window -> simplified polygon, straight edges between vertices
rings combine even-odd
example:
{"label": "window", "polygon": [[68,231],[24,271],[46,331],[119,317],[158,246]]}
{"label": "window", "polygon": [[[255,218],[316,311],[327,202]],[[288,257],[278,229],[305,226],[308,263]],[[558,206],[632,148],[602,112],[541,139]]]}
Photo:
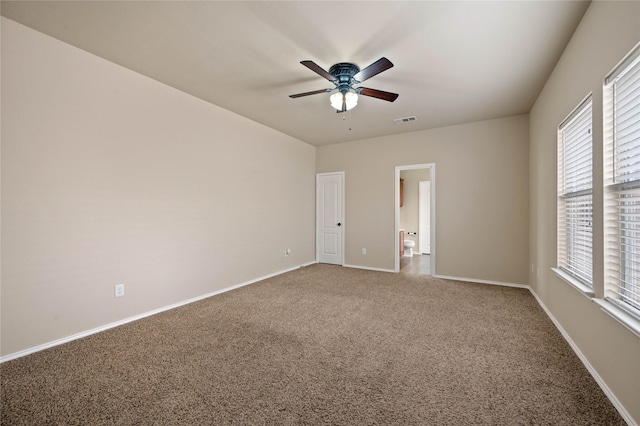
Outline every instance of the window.
{"label": "window", "polygon": [[640,45],[636,47],[605,80],[604,94],[604,132],[605,166],[604,172],[605,188],[605,298],[636,318],[640,320]]}
{"label": "window", "polygon": [[558,126],[558,264],[558,268],[569,276],[590,288],[592,287],[592,228],[592,175],[592,105],[590,95]]}

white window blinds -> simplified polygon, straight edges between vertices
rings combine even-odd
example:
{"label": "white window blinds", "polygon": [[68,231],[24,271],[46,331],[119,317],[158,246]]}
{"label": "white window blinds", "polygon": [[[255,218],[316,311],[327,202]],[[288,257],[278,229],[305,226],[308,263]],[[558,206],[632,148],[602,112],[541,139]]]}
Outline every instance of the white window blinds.
{"label": "white window blinds", "polygon": [[604,99],[605,161],[605,244],[605,298],[640,319],[640,48],[638,47],[605,79]]}
{"label": "white window blinds", "polygon": [[592,103],[589,95],[560,125],[558,131],[558,268],[590,287],[592,287],[592,181]]}

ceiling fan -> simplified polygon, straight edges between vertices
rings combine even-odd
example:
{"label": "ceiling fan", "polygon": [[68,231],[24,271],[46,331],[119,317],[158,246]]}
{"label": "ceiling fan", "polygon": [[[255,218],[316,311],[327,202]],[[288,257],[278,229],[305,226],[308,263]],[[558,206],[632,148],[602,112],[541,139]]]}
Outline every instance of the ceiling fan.
{"label": "ceiling fan", "polygon": [[333,83],[336,88],[330,88],[290,95],[291,98],[297,98],[317,94],[336,91],[330,98],[331,105],[338,113],[347,111],[356,106],[358,98],[358,94],[365,96],[372,97],[392,102],[396,100],[399,94],[363,87],[352,87],[394,66],[387,58],[383,57],[362,70],[356,64],[344,62],[333,65],[328,72],[314,62],[309,60],[301,61],[301,64],[315,72],[322,77]]}

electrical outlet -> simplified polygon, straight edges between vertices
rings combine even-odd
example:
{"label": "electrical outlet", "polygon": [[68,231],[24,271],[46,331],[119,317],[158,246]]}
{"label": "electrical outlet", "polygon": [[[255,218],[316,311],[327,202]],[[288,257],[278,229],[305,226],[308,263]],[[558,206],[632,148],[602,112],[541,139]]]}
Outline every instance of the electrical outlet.
{"label": "electrical outlet", "polygon": [[286,250],[285,248],[285,256],[289,256],[291,252],[291,249],[287,248]]}
{"label": "electrical outlet", "polygon": [[119,297],[124,296],[125,293],[124,284],[117,284],[119,285],[115,285],[115,297]]}
{"label": "electrical outlet", "polygon": [[362,254],[365,255],[367,254],[367,250],[366,248],[362,248]]}

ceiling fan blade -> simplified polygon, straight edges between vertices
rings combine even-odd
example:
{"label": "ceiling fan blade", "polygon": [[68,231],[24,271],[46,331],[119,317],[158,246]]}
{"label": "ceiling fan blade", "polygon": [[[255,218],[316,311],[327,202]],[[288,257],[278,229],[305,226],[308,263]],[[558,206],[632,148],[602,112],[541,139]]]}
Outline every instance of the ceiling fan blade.
{"label": "ceiling fan blade", "polygon": [[353,76],[353,79],[359,82],[363,82],[368,79],[394,66],[387,58],[383,57],[382,58],[365,68]]}
{"label": "ceiling fan blade", "polygon": [[311,60],[307,60],[299,62],[303,65],[315,72],[329,81],[334,82],[335,78],[325,70]]}
{"label": "ceiling fan blade", "polygon": [[388,92],[375,89],[360,87],[357,92],[362,95],[376,98],[384,100],[391,102],[395,101],[399,95],[395,93]]}
{"label": "ceiling fan blade", "polygon": [[322,89],[320,90],[319,90],[308,92],[301,93],[295,94],[288,96],[291,98],[297,98],[312,95],[316,94],[325,93],[332,91],[334,89]]}

